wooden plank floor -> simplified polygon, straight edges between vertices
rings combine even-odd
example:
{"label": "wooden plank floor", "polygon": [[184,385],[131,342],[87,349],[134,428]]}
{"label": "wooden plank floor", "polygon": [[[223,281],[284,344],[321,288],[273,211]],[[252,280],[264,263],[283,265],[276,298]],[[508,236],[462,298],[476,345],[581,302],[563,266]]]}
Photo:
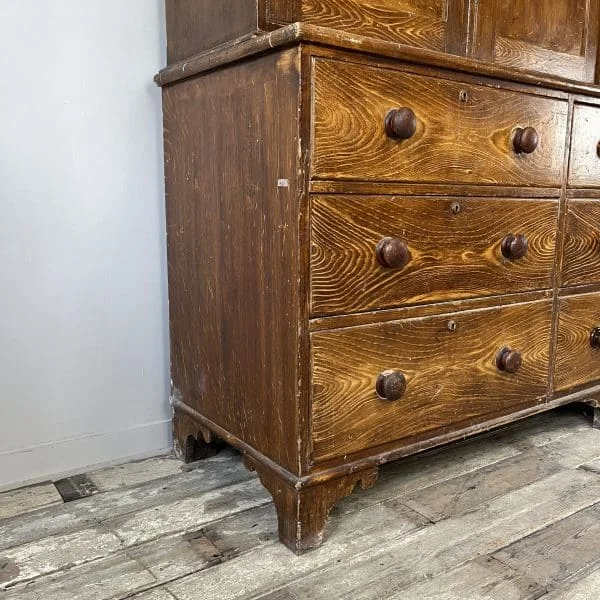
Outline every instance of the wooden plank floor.
{"label": "wooden plank floor", "polygon": [[435,600],[600,599],[600,431],[591,429],[590,417],[580,405],[541,415],[503,429],[382,467],[379,483],[371,490],[360,491],[336,505],[329,520],[323,547],[297,558],[276,541],[276,515],[270,499],[253,474],[243,469],[240,456],[231,449],[200,463],[197,469],[185,473],[176,458],[160,457],[86,474],[95,493],[89,497],[64,503],[52,483],[0,494],[0,600],[113,600],[129,598],[140,600],[221,600],[244,599],[286,600],[341,599],[364,600]]}

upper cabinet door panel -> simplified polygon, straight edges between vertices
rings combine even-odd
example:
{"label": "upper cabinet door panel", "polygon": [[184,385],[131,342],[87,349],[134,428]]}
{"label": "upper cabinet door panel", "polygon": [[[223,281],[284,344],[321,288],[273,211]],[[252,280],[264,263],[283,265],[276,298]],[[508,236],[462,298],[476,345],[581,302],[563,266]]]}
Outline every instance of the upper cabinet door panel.
{"label": "upper cabinet door panel", "polygon": [[468,51],[473,57],[507,67],[541,72],[575,80],[593,82],[596,60],[599,8],[600,0],[481,0],[472,4],[473,42]]}
{"label": "upper cabinet door panel", "polygon": [[268,6],[267,19],[273,25],[298,21],[341,30],[363,36],[372,37],[416,47],[448,52],[456,54],[464,54],[466,46],[467,0],[273,0],[269,0]]}

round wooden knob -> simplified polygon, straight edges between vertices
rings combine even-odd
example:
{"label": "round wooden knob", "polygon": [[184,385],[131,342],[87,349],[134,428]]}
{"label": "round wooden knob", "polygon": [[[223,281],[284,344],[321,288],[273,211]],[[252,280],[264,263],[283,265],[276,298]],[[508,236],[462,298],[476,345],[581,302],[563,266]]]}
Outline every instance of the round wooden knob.
{"label": "round wooden knob", "polygon": [[520,154],[522,153],[529,154],[535,151],[539,144],[539,135],[536,129],[532,127],[528,127],[524,128],[517,128],[514,133],[513,142],[513,148],[516,153]]}
{"label": "round wooden knob", "polygon": [[513,234],[509,234],[501,241],[501,250],[504,257],[510,260],[518,260],[523,258],[528,253],[528,241],[526,236],[519,234],[515,235]]}
{"label": "round wooden knob", "polygon": [[596,327],[591,331],[590,338],[590,344],[592,348],[600,348],[600,327]]}
{"label": "round wooden knob", "polygon": [[397,140],[405,140],[410,138],[415,134],[417,126],[417,119],[415,114],[410,108],[404,107],[403,108],[391,110],[387,115],[385,121],[385,127],[386,135],[392,139]]}
{"label": "round wooden knob", "polygon": [[391,269],[401,269],[411,260],[410,252],[406,243],[399,238],[385,237],[376,245],[376,256],[378,261],[383,267]]}
{"label": "round wooden knob", "polygon": [[378,376],[376,383],[376,392],[380,398],[390,401],[395,401],[400,399],[406,391],[407,383],[406,379],[403,373],[398,371],[385,371]]}
{"label": "round wooden knob", "polygon": [[497,368],[501,371],[514,374],[519,370],[522,364],[522,356],[518,351],[507,348],[503,348],[498,354],[496,362]]}

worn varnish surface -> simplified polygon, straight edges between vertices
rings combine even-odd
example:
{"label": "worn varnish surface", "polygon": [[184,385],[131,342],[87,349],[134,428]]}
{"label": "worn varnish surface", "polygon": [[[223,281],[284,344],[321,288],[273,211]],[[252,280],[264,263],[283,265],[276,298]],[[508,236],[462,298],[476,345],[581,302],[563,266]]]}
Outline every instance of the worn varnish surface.
{"label": "worn varnish surface", "polygon": [[185,59],[197,53],[237,38],[249,35],[258,31],[258,9],[257,0],[166,0],[167,52],[168,63],[171,63]]}
{"label": "worn varnish surface", "polygon": [[[534,402],[545,394],[548,361],[551,305],[548,301],[511,307],[395,322],[312,334],[313,360],[313,455],[316,460],[349,454],[361,449],[447,427],[452,427],[521,405]],[[388,370],[401,371],[407,379],[406,394],[394,402],[379,399],[375,390],[377,375]],[[504,346],[522,352],[523,364],[517,375],[500,372],[496,365],[496,356]]]}
{"label": "worn varnish surface", "polygon": [[569,185],[573,187],[600,187],[600,107],[579,104],[575,106],[572,140],[572,151],[570,164]]}
{"label": "worn varnish surface", "polygon": [[[325,195],[312,197],[312,236],[311,281],[312,315],[321,315],[387,308],[403,305],[539,289],[551,288],[558,205],[555,201],[448,197],[436,198],[412,198],[389,196],[347,196]],[[385,268],[377,261],[375,247],[381,239],[388,236],[405,240],[411,256],[404,268]],[[524,234],[530,247],[525,257],[517,260],[506,259],[501,252],[501,242],[508,234]]]}
{"label": "worn varnish surface", "polygon": [[[422,76],[399,71],[367,67],[327,60],[317,59],[314,63],[314,130],[312,175],[316,178],[329,179],[371,180],[557,186],[561,182],[567,115],[567,102]],[[401,107],[409,107],[417,117],[417,132],[409,139],[399,142],[386,137],[383,122],[389,111]],[[516,154],[512,148],[512,137],[516,127],[535,127],[540,137],[539,148],[530,155]]]}
{"label": "worn varnish surface", "polygon": [[600,294],[585,294],[576,296],[561,298],[559,305],[559,323],[557,345],[557,355],[554,382],[556,390],[563,390],[588,383],[592,381],[600,380],[600,349],[592,347],[590,341],[591,332],[595,328],[600,327]]}
{"label": "worn varnish surface", "polygon": [[[169,281],[170,287],[171,366],[174,389],[189,405],[292,471],[297,470],[297,420],[299,321],[302,311],[299,289],[299,237],[300,205],[294,201],[299,190],[298,145],[298,49],[271,55],[165,89],[164,97]],[[181,444],[187,432],[179,431]]]}
{"label": "worn varnish surface", "polygon": [[297,22],[331,28],[369,39],[378,39],[412,47],[470,57],[496,65],[550,74],[574,80],[589,82],[594,80],[597,47],[599,2],[595,0],[501,0],[491,2],[476,2],[465,0],[429,0],[422,2],[415,0],[219,0],[167,0],[168,62],[187,59],[195,53],[222,43],[246,37]]}
{"label": "worn varnish surface", "polygon": [[[192,434],[199,442],[219,437],[237,447],[275,500],[280,540],[297,553],[307,550],[324,540],[327,513],[357,485],[371,487],[384,463],[577,400],[598,403],[598,380],[589,350],[594,293],[579,302],[567,294],[595,291],[595,234],[584,228],[599,201],[593,157],[598,88],[553,76],[568,73],[587,82],[594,57],[597,2],[516,2],[513,21],[495,22],[507,3],[444,2],[303,0],[208,3],[183,1],[174,22],[169,48],[191,53],[201,32],[208,51],[165,69],[156,80],[164,86],[168,239],[175,432],[181,445]],[[335,558],[346,573],[351,559],[358,584],[336,586],[337,597],[354,597],[365,589],[379,599],[401,592],[408,598],[432,591],[425,576],[458,593],[463,580],[506,596],[505,580],[538,593],[539,585],[498,560],[475,561],[498,548],[474,533],[466,545],[463,533],[497,521],[510,544],[523,524],[522,515],[507,517],[489,495],[484,513],[453,526],[447,505],[421,501],[413,492],[405,507],[447,524],[444,565],[461,573],[436,571],[419,558],[397,570],[395,533],[396,514],[382,516],[377,581],[365,568],[351,521]],[[592,471],[562,474],[563,460],[538,451],[539,469],[516,461],[500,471],[518,482],[556,476],[555,480],[523,494],[541,500],[529,511],[531,532],[549,526],[548,516],[568,496],[575,511],[589,506],[597,481]],[[252,577],[221,574],[216,587],[199,573],[167,590],[177,597],[214,596],[229,575],[241,596],[313,598],[296,563],[278,561],[300,577],[296,584],[272,574],[278,591],[253,587]],[[160,571],[159,549],[152,548],[143,574],[131,562],[131,545],[146,544],[144,518],[115,517],[107,544],[125,543],[132,577]],[[211,522],[221,519],[223,504],[218,493],[208,493],[206,510],[196,501],[178,503],[172,520],[152,531],[171,532],[197,512]],[[236,511],[263,509],[268,497],[236,472]],[[416,540],[420,555],[433,556],[440,548],[439,540]],[[458,510],[472,510],[476,496],[468,494],[452,504]],[[569,468],[589,451],[589,443],[570,457]],[[439,494],[452,496],[452,489],[471,489],[458,481]],[[204,550],[212,541],[202,532],[195,538]],[[312,588],[325,589],[319,573]],[[600,408],[594,408],[594,424],[600,424]],[[173,568],[174,579],[190,574]],[[519,68],[551,74],[535,76]]]}
{"label": "worn varnish surface", "polygon": [[569,199],[568,206],[563,264],[561,281],[563,286],[583,285],[600,282],[600,200]]}
{"label": "worn varnish surface", "polygon": [[467,15],[467,2],[463,0],[429,0],[425,1],[409,0],[299,0],[292,2],[277,0],[269,0],[269,16],[272,21],[285,23],[299,21],[346,31],[361,36],[378,38],[412,46],[459,54],[464,54],[466,45]]}
{"label": "worn varnish surface", "polygon": [[595,0],[500,0],[496,2],[478,2],[473,4],[475,17],[473,55],[477,58],[512,68],[541,71],[580,81],[593,81],[596,61],[599,9],[600,4]]}

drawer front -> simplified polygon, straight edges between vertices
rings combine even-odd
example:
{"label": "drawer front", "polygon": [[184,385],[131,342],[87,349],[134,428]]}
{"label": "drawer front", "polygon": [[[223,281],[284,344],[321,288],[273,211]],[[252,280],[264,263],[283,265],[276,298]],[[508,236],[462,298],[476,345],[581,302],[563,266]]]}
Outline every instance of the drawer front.
{"label": "drawer front", "polygon": [[600,200],[569,200],[568,207],[562,274],[562,286],[582,285],[600,282]]}
{"label": "drawer front", "polygon": [[[542,400],[546,392],[551,312],[551,301],[545,301],[439,316],[384,323],[312,334],[313,370],[313,402],[312,409],[313,459],[317,462],[395,441],[442,433],[467,426]],[[501,351],[506,348],[511,350],[505,366],[518,367],[518,351],[521,355],[521,367],[514,373],[500,370],[497,365]],[[406,391],[397,399],[392,398],[401,390],[400,375],[390,377],[389,372],[404,375]],[[390,395],[390,399],[382,399],[378,394],[378,390]]]}
{"label": "drawer front", "polygon": [[[416,75],[393,70],[315,58],[314,69],[313,177],[323,179],[369,180],[519,185],[559,186],[561,181],[567,118],[567,101]],[[528,152],[516,152],[514,146],[518,130],[522,132],[520,148]],[[386,116],[397,115],[391,127],[386,134]],[[389,137],[387,133],[410,137],[400,140]],[[403,113],[389,113],[402,108]]]}
{"label": "drawer front", "polygon": [[[558,203],[554,200],[491,199],[475,198],[413,198],[386,196],[345,196],[325,195],[312,197],[311,294],[311,309],[314,316],[380,309],[412,304],[550,288],[554,258]],[[525,237],[526,247],[513,255],[507,242],[518,243],[523,241]]]}
{"label": "drawer front", "polygon": [[554,386],[555,390],[560,391],[600,380],[600,330],[594,331],[600,327],[600,294],[585,294],[561,299],[559,303],[559,320],[555,367]]}
{"label": "drawer front", "polygon": [[569,174],[569,186],[574,187],[600,187],[600,107],[576,104],[574,111],[574,116],[571,147],[571,154]]}

